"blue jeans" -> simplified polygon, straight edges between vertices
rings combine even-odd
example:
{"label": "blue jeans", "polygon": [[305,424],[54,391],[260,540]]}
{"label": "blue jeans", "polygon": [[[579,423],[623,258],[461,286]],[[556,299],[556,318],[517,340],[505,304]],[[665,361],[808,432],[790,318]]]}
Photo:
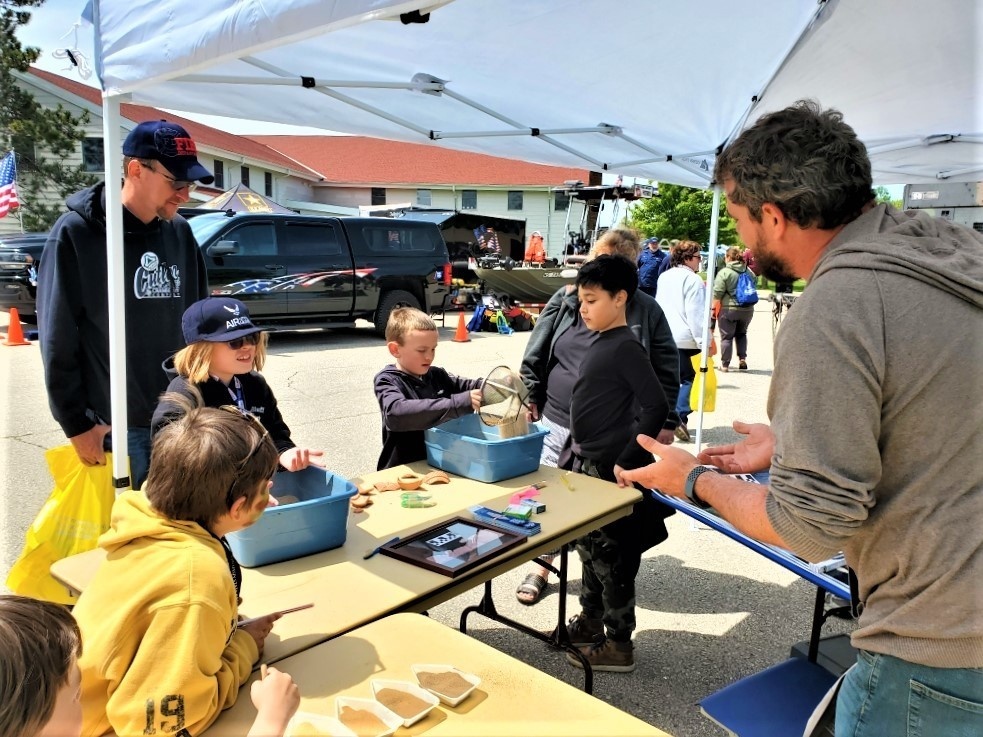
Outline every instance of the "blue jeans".
{"label": "blue jeans", "polygon": [[894,657],[860,650],[857,665],[845,677],[837,699],[835,731],[836,737],[977,737],[983,734],[983,668],[969,669],[934,668],[911,663]]}
{"label": "blue jeans", "polygon": [[699,355],[701,351],[697,349],[677,348],[680,380],[680,387],[675,410],[680,418],[680,422],[685,425],[692,410],[690,404],[690,397],[696,373],[691,360],[692,356]]}
{"label": "blue jeans", "polygon": [[[130,427],[127,433],[127,439],[130,471],[131,489],[140,489],[147,477],[149,470],[151,447],[151,433],[150,428],[139,427],[135,428]],[[104,449],[108,452],[112,450],[112,438],[111,433],[105,436]]]}

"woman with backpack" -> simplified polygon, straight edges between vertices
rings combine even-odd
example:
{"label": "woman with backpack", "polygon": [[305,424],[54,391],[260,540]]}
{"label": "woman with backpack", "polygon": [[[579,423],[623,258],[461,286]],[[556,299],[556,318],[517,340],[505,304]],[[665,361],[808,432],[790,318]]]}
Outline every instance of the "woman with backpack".
{"label": "woman with backpack", "polygon": [[757,301],[757,294],[754,285],[754,277],[742,259],[740,249],[732,247],[726,251],[724,268],[717,273],[713,286],[714,309],[721,335],[720,371],[729,372],[735,341],[739,370],[747,370],[747,331],[754,314],[754,305]]}

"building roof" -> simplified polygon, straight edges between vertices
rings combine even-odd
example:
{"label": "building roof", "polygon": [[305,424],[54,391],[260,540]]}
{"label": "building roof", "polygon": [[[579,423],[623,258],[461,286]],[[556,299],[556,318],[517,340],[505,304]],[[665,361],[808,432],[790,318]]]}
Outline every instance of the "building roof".
{"label": "building roof", "polygon": [[[306,178],[320,179],[321,175],[292,158],[253,139],[229,133],[152,107],[124,103],[120,105],[121,116],[133,122],[164,119],[176,122],[186,129],[199,147],[210,147],[269,164],[274,168],[287,169]],[[102,103],[101,92],[97,89],[68,78],[31,66],[31,74],[69,93],[101,107]]]}
{"label": "building roof", "polygon": [[[452,150],[433,145],[409,143],[359,136],[311,135],[235,135],[152,107],[123,103],[120,108],[122,117],[134,122],[158,119],[172,120],[186,128],[199,147],[210,147],[266,163],[276,168],[288,169],[306,178],[322,180],[327,184],[344,184],[415,187],[422,184],[472,186],[560,186],[566,180],[589,181],[590,170],[540,165],[518,160]],[[96,106],[101,106],[101,91],[72,79],[31,66],[30,74]]]}
{"label": "building roof", "polygon": [[312,135],[264,135],[250,137],[303,163],[325,176],[325,183],[388,186],[430,184],[436,185],[493,186],[562,186],[564,181],[576,179],[589,182],[589,170],[542,165],[511,159],[453,150],[432,145],[408,143],[358,136]]}

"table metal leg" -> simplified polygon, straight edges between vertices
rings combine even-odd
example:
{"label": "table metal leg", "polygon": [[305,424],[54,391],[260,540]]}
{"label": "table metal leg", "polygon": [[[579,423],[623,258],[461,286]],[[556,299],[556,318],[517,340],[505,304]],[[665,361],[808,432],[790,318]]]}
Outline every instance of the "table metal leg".
{"label": "table metal leg", "polygon": [[813,619],[808,652],[808,660],[813,663],[817,662],[822,626],[826,619],[826,615],[824,610],[825,594],[825,590],[817,586],[817,592],[814,606]]}
{"label": "table metal leg", "polygon": [[494,604],[492,588],[492,581],[485,582],[483,596],[478,604],[467,607],[462,611],[460,621],[460,631],[467,635],[467,618],[472,613],[476,613],[529,635],[546,643],[553,648],[567,651],[579,659],[584,671],[584,691],[591,695],[593,687],[593,674],[591,665],[580,651],[570,642],[566,624],[567,566],[568,550],[567,546],[562,546],[560,554],[560,565],[558,569],[540,559],[534,561],[558,575],[559,584],[558,626],[548,635],[499,613]]}

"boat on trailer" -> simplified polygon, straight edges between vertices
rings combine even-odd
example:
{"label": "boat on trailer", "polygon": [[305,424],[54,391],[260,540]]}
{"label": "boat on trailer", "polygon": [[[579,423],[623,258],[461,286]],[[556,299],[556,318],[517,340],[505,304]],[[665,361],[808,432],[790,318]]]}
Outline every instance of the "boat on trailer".
{"label": "boat on trailer", "polygon": [[[598,236],[597,215],[605,201],[615,201],[616,205],[622,200],[627,202],[652,197],[655,193],[653,186],[643,185],[622,186],[618,184],[582,187],[572,187],[567,191],[571,199],[583,200],[586,205],[579,231],[570,231],[568,221],[565,227],[571,239],[564,248],[565,254],[561,259],[548,259],[542,264],[523,263],[495,255],[487,255],[475,260],[470,266],[484,286],[484,291],[493,293],[500,298],[506,296],[513,302],[546,302],[560,287],[574,282],[579,268],[591,246]],[[594,222],[593,231],[585,236],[585,223]],[[594,210],[594,218],[588,218],[588,212]]]}

